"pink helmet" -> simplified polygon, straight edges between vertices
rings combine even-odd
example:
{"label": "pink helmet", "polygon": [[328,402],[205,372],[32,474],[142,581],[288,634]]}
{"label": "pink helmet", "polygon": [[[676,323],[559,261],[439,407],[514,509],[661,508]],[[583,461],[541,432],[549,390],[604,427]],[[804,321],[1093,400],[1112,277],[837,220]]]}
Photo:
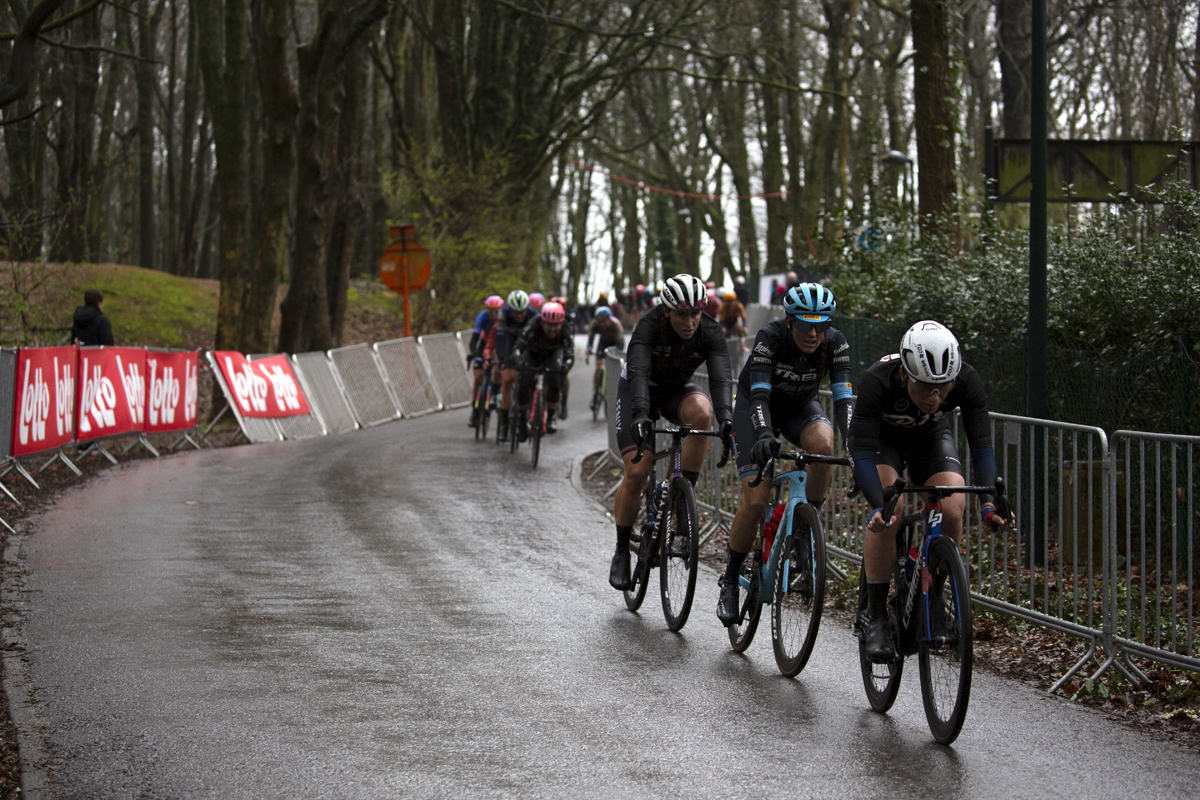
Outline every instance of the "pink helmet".
{"label": "pink helmet", "polygon": [[541,309],[546,302],[543,294],[536,292],[529,294],[529,305],[533,307],[536,310]]}
{"label": "pink helmet", "polygon": [[563,323],[565,320],[565,309],[559,303],[549,302],[544,305],[541,311],[541,318],[543,323],[552,324]]}
{"label": "pink helmet", "polygon": [[490,295],[485,301],[485,308],[490,309],[501,309],[504,304],[503,298],[497,295]]}

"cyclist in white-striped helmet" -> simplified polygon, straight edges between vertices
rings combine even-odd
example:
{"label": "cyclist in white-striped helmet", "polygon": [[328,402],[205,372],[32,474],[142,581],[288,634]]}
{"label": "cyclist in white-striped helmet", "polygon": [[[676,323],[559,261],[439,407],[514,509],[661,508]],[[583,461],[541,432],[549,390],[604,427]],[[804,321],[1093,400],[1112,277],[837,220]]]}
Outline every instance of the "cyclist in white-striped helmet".
{"label": "cyclist in white-striped helmet", "polygon": [[529,295],[520,289],[509,292],[507,302],[501,312],[497,334],[496,357],[500,367],[501,385],[500,407],[501,411],[498,420],[500,438],[504,439],[508,433],[507,428],[508,411],[511,405],[513,393],[518,377],[513,354],[515,344],[525,326],[538,315],[538,311],[531,306]]}
{"label": "cyclist in white-striped helmet", "polygon": [[[630,587],[630,538],[644,487],[653,467],[650,457],[634,462],[639,446],[651,440],[651,416],[708,431],[714,411],[726,447],[730,446],[732,433],[732,375],[723,329],[715,319],[701,312],[707,302],[706,286],[692,275],[678,275],[667,279],[660,294],[660,304],[647,311],[637,323],[629,339],[626,363],[619,380],[614,418],[616,438],[624,463],[624,477],[613,502],[618,544],[610,566],[610,584],[621,591]],[[683,441],[681,471],[694,485],[703,465],[710,437],[694,436]],[[691,378],[700,364],[707,364],[712,400]]]}
{"label": "cyclist in white-striped helmet", "polygon": [[[863,374],[849,430],[856,483],[873,510],[868,514],[863,561],[867,585],[865,614],[856,623],[868,659],[881,664],[896,658],[886,605],[895,556],[895,538],[900,516],[883,517],[884,489],[907,471],[910,486],[963,486],[965,476],[950,415],[958,408],[970,452],[973,484],[992,486],[998,473],[985,387],[979,373],[961,360],[957,339],[943,324],[925,319],[912,326],[902,338],[900,353],[884,357]],[[966,502],[964,494],[952,494],[942,499],[942,533],[958,543],[962,537]],[[994,527],[1008,527],[1012,521],[999,513],[991,495],[979,495],[981,521]],[[934,636],[946,617],[937,606],[930,624]]]}

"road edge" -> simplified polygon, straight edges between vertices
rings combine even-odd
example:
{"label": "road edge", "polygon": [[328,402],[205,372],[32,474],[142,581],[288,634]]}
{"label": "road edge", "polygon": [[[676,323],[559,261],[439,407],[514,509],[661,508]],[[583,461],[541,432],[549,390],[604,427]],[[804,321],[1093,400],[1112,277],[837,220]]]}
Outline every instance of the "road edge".
{"label": "road edge", "polygon": [[42,725],[30,684],[25,657],[26,645],[21,635],[21,627],[27,613],[24,597],[24,574],[22,548],[28,535],[23,529],[10,537],[3,554],[5,569],[3,585],[0,589],[0,605],[4,613],[2,631],[4,651],[3,660],[3,693],[16,734],[21,770],[21,796],[28,798],[51,797],[47,753],[41,733]]}

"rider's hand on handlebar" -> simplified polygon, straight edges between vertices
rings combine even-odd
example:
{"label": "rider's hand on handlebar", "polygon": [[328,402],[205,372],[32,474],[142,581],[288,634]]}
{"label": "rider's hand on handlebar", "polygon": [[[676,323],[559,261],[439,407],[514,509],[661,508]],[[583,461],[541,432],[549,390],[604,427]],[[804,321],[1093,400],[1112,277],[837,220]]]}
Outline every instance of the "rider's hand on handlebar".
{"label": "rider's hand on handlebar", "polygon": [[724,450],[727,452],[732,449],[732,444],[733,428],[732,421],[727,420],[720,423],[720,435]]}
{"label": "rider's hand on handlebar", "polygon": [[882,514],[882,509],[874,509],[871,514],[867,527],[868,531],[876,533],[881,533],[886,531],[897,523],[900,517],[896,514],[893,514],[890,521],[884,522]]}
{"label": "rider's hand on handlebar", "polygon": [[981,519],[982,523],[995,529],[1008,529],[1010,526],[1010,520],[996,512],[995,508],[991,506],[985,506],[981,512]]}
{"label": "rider's hand on handlebar", "polygon": [[638,417],[633,420],[632,429],[632,435],[635,442],[640,448],[652,437],[652,428],[649,419],[645,417]]}
{"label": "rider's hand on handlebar", "polygon": [[761,471],[767,464],[778,452],[779,444],[772,431],[768,430],[764,430],[752,447],[751,452],[751,459],[758,466]]}

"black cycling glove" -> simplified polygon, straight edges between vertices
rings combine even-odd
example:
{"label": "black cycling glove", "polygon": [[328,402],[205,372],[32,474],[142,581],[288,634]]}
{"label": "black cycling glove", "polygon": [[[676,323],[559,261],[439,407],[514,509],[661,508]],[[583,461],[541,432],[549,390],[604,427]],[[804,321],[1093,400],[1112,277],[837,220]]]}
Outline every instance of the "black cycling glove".
{"label": "black cycling glove", "polygon": [[767,463],[778,453],[778,441],[770,429],[764,429],[759,435],[751,450],[751,455],[752,461],[761,469],[766,467]]}
{"label": "black cycling glove", "polygon": [[636,444],[640,447],[648,441],[651,437],[651,424],[648,418],[644,417],[640,417],[633,420],[632,429],[633,438]]}

